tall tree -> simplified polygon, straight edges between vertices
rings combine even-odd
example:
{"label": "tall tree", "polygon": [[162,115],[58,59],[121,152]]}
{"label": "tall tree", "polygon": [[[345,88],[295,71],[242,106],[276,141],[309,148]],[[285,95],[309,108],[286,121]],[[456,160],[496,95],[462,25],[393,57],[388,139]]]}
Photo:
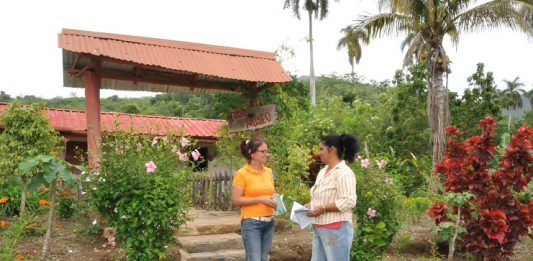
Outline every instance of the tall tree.
{"label": "tall tree", "polygon": [[[313,39],[312,25],[313,19],[313,14],[315,19],[323,20],[327,15],[329,11],[329,5],[328,0],[285,0],[284,9],[291,8],[295,16],[300,20],[300,9],[302,8],[307,11],[309,22],[309,31],[308,40],[310,48],[310,100],[312,105],[316,105],[316,96],[315,79],[314,68]],[[301,2],[303,2],[303,6],[301,6]],[[334,0],[338,2],[340,0]]]}
{"label": "tall tree", "polygon": [[343,36],[339,41],[337,47],[338,51],[343,48],[346,48],[349,62],[351,66],[351,72],[352,80],[355,84],[354,77],[355,79],[354,63],[358,64],[362,56],[362,43],[368,44],[369,40],[368,33],[360,28],[355,28],[350,25],[340,30]]}
{"label": "tall tree", "polygon": [[368,15],[363,15],[359,17],[354,26],[368,31],[371,38],[395,35],[402,33],[413,38],[406,42],[409,46],[405,61],[409,61],[415,56],[419,58],[426,57],[428,64],[427,88],[428,92],[427,107],[433,158],[434,163],[440,162],[445,148],[445,128],[450,124],[450,117],[448,91],[444,85],[443,76],[449,69],[448,61],[443,44],[444,37],[448,36],[454,45],[458,45],[460,34],[464,32],[477,32],[481,30],[505,27],[526,33],[529,37],[533,37],[533,29],[520,13],[524,10],[533,10],[533,0],[493,0],[476,6],[476,0],[379,0],[378,3],[381,13],[372,16]]}
{"label": "tall tree", "polygon": [[510,131],[511,122],[512,120],[512,116],[511,109],[523,108],[522,95],[526,94],[526,91],[520,87],[524,86],[524,83],[520,82],[520,77],[516,77],[512,81],[504,79],[503,81],[506,85],[506,88],[502,92],[504,103],[507,106],[509,115],[508,116],[508,131]]}

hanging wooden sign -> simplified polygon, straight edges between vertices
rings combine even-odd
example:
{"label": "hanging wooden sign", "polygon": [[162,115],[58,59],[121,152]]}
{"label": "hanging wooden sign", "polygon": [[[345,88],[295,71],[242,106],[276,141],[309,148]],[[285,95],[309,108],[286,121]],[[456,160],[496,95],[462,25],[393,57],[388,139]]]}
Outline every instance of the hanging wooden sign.
{"label": "hanging wooden sign", "polygon": [[252,108],[235,110],[229,112],[229,117],[228,121],[229,125],[229,131],[234,132],[246,130],[253,130],[265,127],[271,125],[275,124],[277,121],[277,114],[275,105],[267,105],[263,106],[255,107]]}

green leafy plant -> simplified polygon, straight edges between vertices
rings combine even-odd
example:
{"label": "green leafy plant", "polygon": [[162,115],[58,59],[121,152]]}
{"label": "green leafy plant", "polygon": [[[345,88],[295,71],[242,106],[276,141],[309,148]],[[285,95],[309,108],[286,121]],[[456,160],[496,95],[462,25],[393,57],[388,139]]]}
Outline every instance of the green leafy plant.
{"label": "green leafy plant", "polygon": [[385,173],[387,163],[383,160],[374,160],[372,161],[368,158],[361,158],[352,165],[357,178],[357,203],[353,213],[357,216],[357,223],[356,234],[352,245],[351,258],[355,260],[377,260],[391,243],[400,226],[399,213],[401,194],[399,188],[392,178]]}
{"label": "green leafy plant", "polygon": [[73,216],[76,210],[77,206],[78,206],[77,201],[73,196],[72,194],[67,191],[63,191],[63,192],[59,194],[57,208],[60,217],[65,219],[70,218]]}
{"label": "green leafy plant", "polygon": [[23,106],[15,102],[10,104],[8,110],[0,117],[4,130],[0,136],[0,184],[5,183],[5,180],[13,179],[21,185],[20,215],[24,213],[26,201],[26,192],[28,184],[36,172],[22,172],[18,170],[18,165],[26,158],[35,156],[39,154],[46,154],[53,150],[60,141],[59,135],[51,126],[47,117],[42,112],[43,104],[35,104],[28,106]]}
{"label": "green leafy plant", "polygon": [[165,247],[173,238],[173,228],[177,228],[188,220],[186,212],[190,205],[190,187],[187,182],[187,178],[194,168],[194,164],[189,159],[189,155],[196,156],[193,142],[189,138],[172,136],[154,137],[130,134],[119,131],[104,137],[99,171],[88,175],[85,179],[88,181],[86,185],[90,192],[93,203],[106,220],[108,224],[116,228],[116,238],[121,241],[121,246],[125,248],[128,260],[154,260],[163,259],[165,255]]}
{"label": "green leafy plant", "polygon": [[[20,216],[21,194],[21,187],[17,184],[6,184],[4,185],[0,185],[0,217],[4,215],[8,217]],[[26,201],[25,208],[30,214],[35,212],[40,213],[45,210],[48,205],[40,205],[38,200],[49,200],[49,195],[43,190],[31,192],[29,191],[26,192]]]}
{"label": "green leafy plant", "polygon": [[[75,189],[79,188],[80,184],[78,177],[69,170],[70,169],[75,167],[57,156],[57,153],[53,153],[48,155],[42,155],[42,154],[32,157],[26,159],[19,164],[18,168],[20,172],[25,174],[34,173],[29,183],[28,188],[30,191],[34,191],[41,186],[45,186],[50,187],[50,197],[51,201],[48,216],[48,227],[43,244],[41,259],[46,259],[48,249],[48,245],[52,230],[52,224],[56,199],[56,191],[58,186],[64,185]],[[43,205],[47,203],[42,201],[38,203]]]}

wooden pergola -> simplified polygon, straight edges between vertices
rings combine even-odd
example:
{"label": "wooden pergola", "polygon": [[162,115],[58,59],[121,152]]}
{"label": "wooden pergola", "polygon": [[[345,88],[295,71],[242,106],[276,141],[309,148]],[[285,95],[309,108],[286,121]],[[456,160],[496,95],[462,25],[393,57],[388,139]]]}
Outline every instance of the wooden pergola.
{"label": "wooden pergola", "polygon": [[100,99],[100,89],[185,93],[213,93],[257,91],[270,87],[277,83],[289,82],[291,78],[276,60],[273,53],[218,46],[133,36],[65,29],[59,35],[59,48],[63,48],[63,85],[67,87],[84,88],[86,101],[87,139],[89,158],[89,166],[94,167],[99,160],[98,148],[101,142]]}

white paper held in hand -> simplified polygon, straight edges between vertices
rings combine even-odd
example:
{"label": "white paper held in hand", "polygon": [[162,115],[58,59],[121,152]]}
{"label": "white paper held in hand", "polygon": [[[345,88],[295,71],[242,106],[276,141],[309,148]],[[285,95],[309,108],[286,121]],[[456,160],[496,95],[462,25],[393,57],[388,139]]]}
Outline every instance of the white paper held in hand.
{"label": "white paper held in hand", "polygon": [[314,222],[314,217],[309,217],[308,218],[307,213],[311,211],[311,209],[305,207],[295,201],[293,204],[291,212],[290,219],[295,222],[299,225],[300,229],[304,229],[305,228]]}

